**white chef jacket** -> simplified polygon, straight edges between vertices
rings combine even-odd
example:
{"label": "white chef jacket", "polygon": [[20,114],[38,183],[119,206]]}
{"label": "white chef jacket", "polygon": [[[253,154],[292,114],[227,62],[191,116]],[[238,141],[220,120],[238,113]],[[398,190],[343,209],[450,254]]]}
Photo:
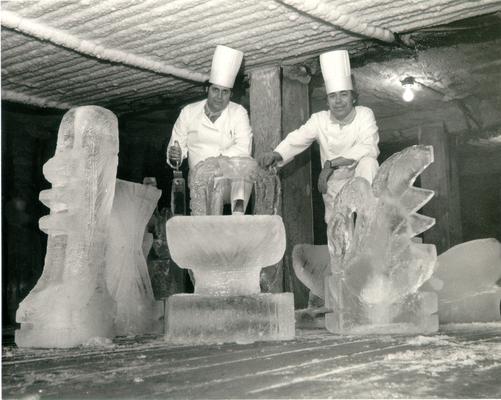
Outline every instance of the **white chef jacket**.
{"label": "white chef jacket", "polygon": [[307,148],[316,140],[319,144],[322,167],[326,160],[331,160],[337,157],[342,157],[358,161],[364,157],[371,157],[376,159],[379,153],[378,144],[379,139],[377,126],[374,115],[371,109],[363,106],[355,106],[355,116],[352,122],[344,126],[332,120],[329,111],[323,111],[313,114],[307,122],[298,129],[289,133],[285,139],[274,150],[279,153],[284,160],[277,165],[281,166],[286,164],[298,154]]}
{"label": "white chef jacket", "polygon": [[[231,101],[214,123],[206,115],[204,109],[207,99],[187,105],[183,108],[173,128],[168,148],[178,141],[182,151],[183,159],[188,157],[190,170],[198,163],[210,157],[222,155],[231,157],[238,156],[250,156],[252,143],[252,134],[247,111],[240,105]],[[167,154],[167,163],[172,166],[169,159]]]}

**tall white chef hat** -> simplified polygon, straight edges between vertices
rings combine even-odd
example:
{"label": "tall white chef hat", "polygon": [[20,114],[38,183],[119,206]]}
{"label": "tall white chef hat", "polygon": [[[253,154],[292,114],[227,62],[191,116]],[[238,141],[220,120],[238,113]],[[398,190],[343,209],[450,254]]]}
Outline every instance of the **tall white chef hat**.
{"label": "tall white chef hat", "polygon": [[327,94],[338,91],[347,90],[353,90],[353,87],[351,77],[351,69],[348,51],[344,50],[335,50],[320,55],[320,63]]}
{"label": "tall white chef hat", "polygon": [[243,57],[243,52],[221,45],[217,45],[213,56],[209,82],[211,83],[229,88],[233,88],[236,76],[240,68]]}

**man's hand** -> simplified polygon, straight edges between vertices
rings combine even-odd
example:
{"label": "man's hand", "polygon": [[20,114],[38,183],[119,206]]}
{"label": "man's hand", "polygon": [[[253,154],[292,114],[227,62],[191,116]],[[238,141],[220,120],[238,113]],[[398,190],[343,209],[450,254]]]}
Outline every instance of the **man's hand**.
{"label": "man's hand", "polygon": [[324,167],[321,171],[318,180],[318,188],[319,192],[324,194],[327,193],[327,183],[330,177],[333,173],[335,169],[335,168],[330,166],[332,165],[327,160],[324,165]]}
{"label": "man's hand", "polygon": [[182,159],[182,151],[179,145],[176,140],[174,145],[169,147],[168,152],[168,156],[171,163],[175,165],[179,165],[181,163]]}
{"label": "man's hand", "polygon": [[274,151],[269,151],[271,152],[266,152],[258,156],[258,164],[263,168],[267,168],[271,166],[273,166],[278,162],[283,160],[282,156],[278,153]]}

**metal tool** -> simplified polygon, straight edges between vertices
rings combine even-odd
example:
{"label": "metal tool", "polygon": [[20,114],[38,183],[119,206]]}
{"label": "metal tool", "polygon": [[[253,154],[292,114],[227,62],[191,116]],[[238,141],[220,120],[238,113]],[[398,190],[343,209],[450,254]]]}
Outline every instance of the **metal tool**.
{"label": "metal tool", "polygon": [[[173,215],[186,215],[186,189],[185,180],[183,177],[182,171],[179,170],[180,162],[175,162],[175,168],[173,172],[173,177],[171,189],[171,210]],[[175,140],[174,145],[181,150],[179,143]]]}

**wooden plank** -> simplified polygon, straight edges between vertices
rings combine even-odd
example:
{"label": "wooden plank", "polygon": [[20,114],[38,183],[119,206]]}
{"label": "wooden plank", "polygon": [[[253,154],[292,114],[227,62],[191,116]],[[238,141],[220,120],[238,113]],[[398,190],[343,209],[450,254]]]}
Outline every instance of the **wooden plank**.
{"label": "wooden plank", "polygon": [[[307,308],[309,290],[299,281],[294,272],[292,264],[292,251],[295,245],[303,243],[313,244],[313,217],[312,194],[311,149],[307,150],[297,156],[281,170],[282,194],[282,207],[287,237],[287,246],[284,258],[284,282],[285,290],[294,293],[295,309]],[[298,128],[307,121],[310,115],[309,104],[309,84],[310,78],[306,71],[297,66],[283,67],[282,90],[282,138],[285,138],[288,133]]]}
{"label": "wooden plank", "polygon": [[459,199],[458,186],[452,184],[451,171],[457,171],[457,168],[452,168],[451,155],[449,148],[449,140],[442,124],[421,126],[418,138],[419,144],[428,145],[432,145],[434,149],[434,162],[420,175],[421,187],[435,191],[435,195],[423,208],[423,214],[435,218],[436,222],[434,226],[423,234],[425,243],[431,243],[436,245],[439,254],[445,251],[454,245],[455,239],[453,232],[458,236],[457,232],[461,232],[459,213],[459,208],[454,202],[454,198]]}
{"label": "wooden plank", "polygon": [[281,140],[281,101],[280,78],[280,67],[276,66],[272,66],[256,70],[250,71],[250,85],[249,90],[250,112],[250,120],[253,132],[254,156],[255,158],[264,152],[272,150],[276,147]]}
{"label": "wooden plank", "polygon": [[[280,83],[281,71],[279,66],[271,66],[255,70],[250,72],[249,102],[250,102],[250,120],[253,132],[253,154],[255,159],[264,152],[273,150],[281,140],[281,96]],[[269,292],[284,292],[283,277],[283,265],[282,261],[276,265],[265,268],[261,271],[261,284]],[[265,190],[274,191],[275,189],[274,183],[270,183]],[[278,207],[278,214],[282,215],[281,206],[281,201],[279,201]]]}

